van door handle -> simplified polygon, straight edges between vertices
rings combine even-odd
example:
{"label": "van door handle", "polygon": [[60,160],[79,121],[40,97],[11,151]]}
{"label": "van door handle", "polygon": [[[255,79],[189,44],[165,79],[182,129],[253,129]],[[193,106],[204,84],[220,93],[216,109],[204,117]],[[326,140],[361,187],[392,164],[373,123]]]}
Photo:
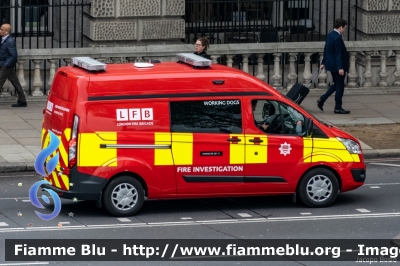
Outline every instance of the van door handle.
{"label": "van door handle", "polygon": [[239,142],[242,140],[237,137],[231,137],[233,138],[228,138],[227,141],[232,142]]}
{"label": "van door handle", "polygon": [[249,142],[256,143],[261,143],[264,141],[262,139],[254,138],[255,139],[250,139]]}

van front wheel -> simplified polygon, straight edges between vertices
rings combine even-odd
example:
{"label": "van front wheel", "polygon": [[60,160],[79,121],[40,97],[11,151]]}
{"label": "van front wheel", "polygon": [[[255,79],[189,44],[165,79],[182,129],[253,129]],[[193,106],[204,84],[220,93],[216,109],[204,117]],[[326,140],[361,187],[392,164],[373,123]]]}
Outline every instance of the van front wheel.
{"label": "van front wheel", "polygon": [[103,203],[106,210],[112,215],[121,217],[126,216],[131,216],[138,212],[141,208],[143,204],[144,200],[144,193],[143,188],[139,181],[134,178],[126,176],[122,176],[115,179],[110,182],[107,186],[103,194]]}
{"label": "van front wheel", "polygon": [[326,207],[332,204],[336,198],[339,192],[339,186],[338,181],[335,175],[330,171],[326,169],[321,168],[317,169],[314,169],[307,173],[302,179],[298,188],[298,194],[301,201],[306,205],[310,207]]}

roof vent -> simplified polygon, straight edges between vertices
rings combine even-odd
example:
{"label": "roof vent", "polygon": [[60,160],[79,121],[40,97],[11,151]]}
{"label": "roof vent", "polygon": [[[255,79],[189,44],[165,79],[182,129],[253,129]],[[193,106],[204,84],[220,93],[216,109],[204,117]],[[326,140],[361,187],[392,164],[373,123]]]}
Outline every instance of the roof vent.
{"label": "roof vent", "polygon": [[181,53],[176,55],[178,62],[180,62],[188,64],[194,67],[210,67],[212,63],[212,61],[201,56],[189,53]]}
{"label": "roof vent", "polygon": [[72,64],[75,66],[77,66],[89,71],[105,71],[107,66],[108,65],[92,58],[88,57],[73,57],[72,60]]}

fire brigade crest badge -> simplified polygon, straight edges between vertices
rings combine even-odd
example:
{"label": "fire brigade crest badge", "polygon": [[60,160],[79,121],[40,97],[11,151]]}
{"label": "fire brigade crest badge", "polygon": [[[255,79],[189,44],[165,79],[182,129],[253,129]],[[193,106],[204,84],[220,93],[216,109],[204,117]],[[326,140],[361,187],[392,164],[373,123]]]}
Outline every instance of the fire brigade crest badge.
{"label": "fire brigade crest badge", "polygon": [[283,145],[282,143],[280,149],[279,147],[280,153],[281,155],[282,153],[285,157],[288,153],[289,155],[291,150],[292,149],[290,145],[291,144],[287,144],[286,141]]}

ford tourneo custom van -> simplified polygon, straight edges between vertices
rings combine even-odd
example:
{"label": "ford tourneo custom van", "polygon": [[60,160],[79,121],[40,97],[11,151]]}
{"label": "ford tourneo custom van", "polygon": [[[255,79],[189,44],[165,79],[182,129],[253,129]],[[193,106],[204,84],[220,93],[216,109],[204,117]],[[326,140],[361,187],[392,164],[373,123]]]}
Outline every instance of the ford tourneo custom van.
{"label": "ford tourneo custom van", "polygon": [[363,185],[366,177],[366,169],[359,141],[348,133],[319,121],[301,107],[264,82],[242,71],[216,64],[209,60],[192,54],[178,54],[178,62],[148,63],[104,64],[91,58],[81,57],[73,58],[74,66],[60,67],[55,75],[44,113],[42,136],[42,149],[48,147],[52,133],[60,140],[60,145],[52,156],[59,153],[59,162],[55,170],[44,178],[52,184],[45,187],[56,191],[61,198],[84,200],[94,200],[114,216],[130,216],[139,211],[145,199],[155,199],[276,195],[292,195],[310,207],[325,207],[333,203],[339,193],[355,189]]}

